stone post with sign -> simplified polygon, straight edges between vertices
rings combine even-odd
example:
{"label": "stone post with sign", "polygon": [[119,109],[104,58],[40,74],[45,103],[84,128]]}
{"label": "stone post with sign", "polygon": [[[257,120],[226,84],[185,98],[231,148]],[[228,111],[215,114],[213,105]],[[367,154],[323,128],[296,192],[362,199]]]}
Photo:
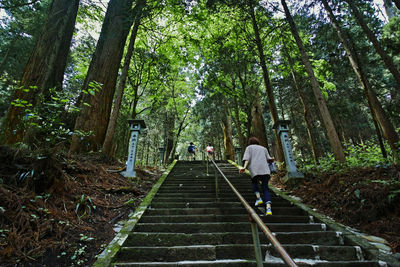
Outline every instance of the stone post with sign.
{"label": "stone post with sign", "polygon": [[284,179],[285,184],[286,183],[296,183],[298,179],[302,179],[304,178],[304,174],[299,171],[298,171],[294,157],[292,151],[291,143],[289,137],[289,127],[290,121],[288,120],[280,120],[275,123],[274,128],[278,130],[277,131],[281,141],[286,164],[287,174]]}
{"label": "stone post with sign", "polygon": [[134,169],[135,168],[135,164],[137,148],[138,143],[139,135],[141,132],[141,130],[146,128],[146,126],[144,120],[127,120],[130,125],[130,130],[131,132],[129,144],[129,148],[128,159],[126,163],[126,171],[121,172],[122,175],[126,177],[136,177],[136,173]]}

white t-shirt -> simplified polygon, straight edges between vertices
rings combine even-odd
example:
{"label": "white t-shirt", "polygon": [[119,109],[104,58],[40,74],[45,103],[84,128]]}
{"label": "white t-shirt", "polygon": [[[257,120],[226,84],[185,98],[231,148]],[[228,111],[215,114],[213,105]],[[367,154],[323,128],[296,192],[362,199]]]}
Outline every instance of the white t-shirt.
{"label": "white t-shirt", "polygon": [[207,152],[213,152],[213,147],[211,146],[207,146],[206,149]]}
{"label": "white t-shirt", "polygon": [[272,159],[268,152],[268,150],[264,147],[260,145],[254,145],[256,144],[252,145],[249,145],[246,149],[243,157],[243,161],[249,161],[248,166],[248,168],[251,174],[251,177],[258,176],[256,175],[261,175],[270,174],[270,170],[268,165],[267,160]]}

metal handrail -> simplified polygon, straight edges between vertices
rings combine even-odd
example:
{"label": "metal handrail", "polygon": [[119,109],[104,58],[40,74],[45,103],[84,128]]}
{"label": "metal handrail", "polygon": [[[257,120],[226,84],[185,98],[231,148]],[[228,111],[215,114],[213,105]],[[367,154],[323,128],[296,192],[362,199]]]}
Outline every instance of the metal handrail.
{"label": "metal handrail", "polygon": [[228,184],[232,190],[239,199],[247,211],[251,219],[252,220],[256,223],[265,234],[271,243],[275,248],[287,265],[294,267],[297,266],[296,264],[273,234],[254,210],[247,202],[239,192],[232,184],[227,178],[217,165],[213,159],[211,159],[211,160],[215,167],[219,172]]}

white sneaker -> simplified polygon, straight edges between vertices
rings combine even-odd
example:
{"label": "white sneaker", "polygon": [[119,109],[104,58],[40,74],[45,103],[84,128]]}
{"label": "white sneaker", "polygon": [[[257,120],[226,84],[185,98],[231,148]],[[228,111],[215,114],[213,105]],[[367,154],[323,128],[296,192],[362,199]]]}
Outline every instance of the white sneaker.
{"label": "white sneaker", "polygon": [[272,211],[271,208],[267,208],[266,211],[266,215],[272,215]]}
{"label": "white sneaker", "polygon": [[264,203],[262,199],[260,198],[258,198],[255,203],[255,206],[259,206],[263,204]]}

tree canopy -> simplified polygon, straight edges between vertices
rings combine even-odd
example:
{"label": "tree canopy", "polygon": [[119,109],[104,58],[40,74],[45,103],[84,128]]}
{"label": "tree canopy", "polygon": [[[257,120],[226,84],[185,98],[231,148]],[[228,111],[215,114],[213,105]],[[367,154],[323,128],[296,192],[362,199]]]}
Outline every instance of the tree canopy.
{"label": "tree canopy", "polygon": [[[138,161],[146,165],[159,163],[159,148],[163,148],[164,163],[176,158],[186,159],[186,146],[192,141],[202,150],[211,142],[216,149],[216,156],[221,159],[235,159],[234,147],[245,149],[248,137],[257,136],[278,160],[284,161],[279,137],[273,126],[280,120],[290,120],[290,136],[295,157],[302,166],[319,164],[321,159],[335,159],[341,162],[348,160],[354,148],[365,145],[378,151],[382,161],[398,161],[400,120],[399,113],[400,101],[398,72],[400,68],[399,33],[400,21],[398,8],[384,9],[371,0],[343,1],[259,1],[251,0],[229,1],[220,0],[172,1],[138,0],[76,1],[76,10],[65,0],[50,0],[32,1],[8,0],[1,2],[0,47],[0,88],[1,144],[24,144],[34,149],[59,147],[71,153],[98,151],[117,158],[126,158],[129,139],[128,119],[144,119],[149,128],[140,136]],[[72,39],[67,36],[73,32]]]}

